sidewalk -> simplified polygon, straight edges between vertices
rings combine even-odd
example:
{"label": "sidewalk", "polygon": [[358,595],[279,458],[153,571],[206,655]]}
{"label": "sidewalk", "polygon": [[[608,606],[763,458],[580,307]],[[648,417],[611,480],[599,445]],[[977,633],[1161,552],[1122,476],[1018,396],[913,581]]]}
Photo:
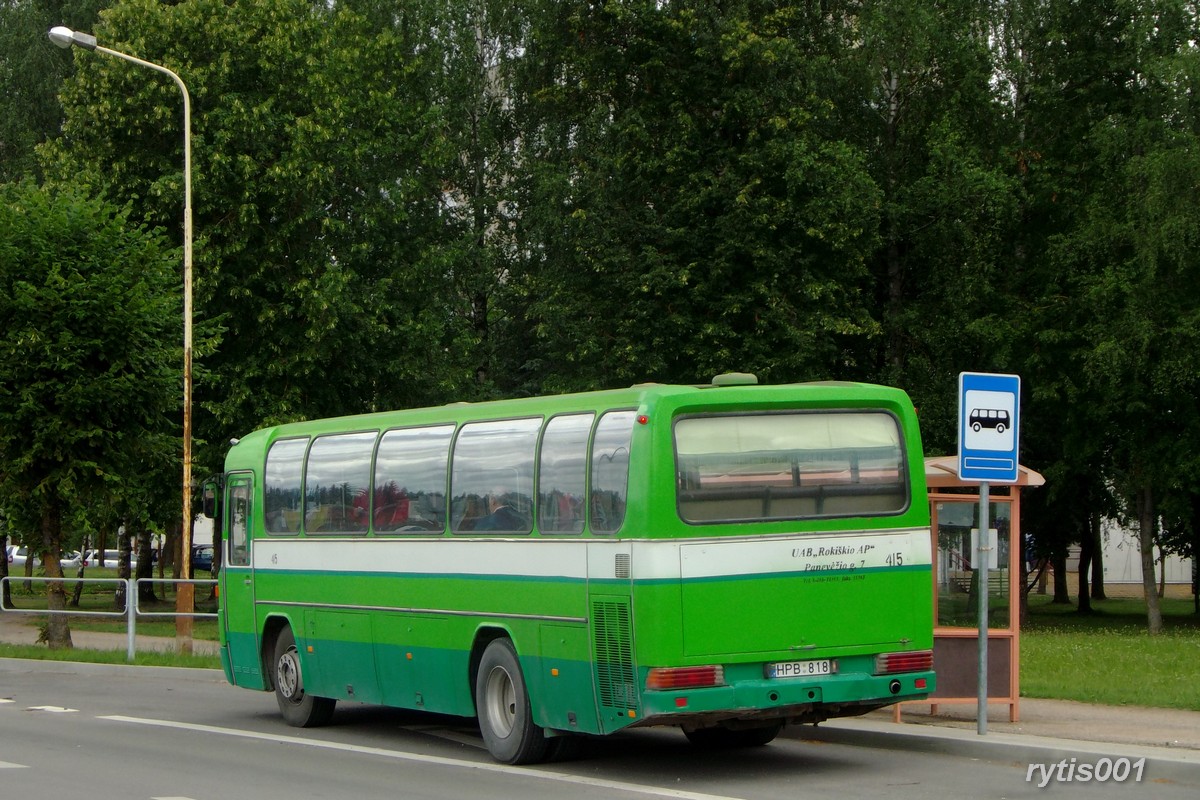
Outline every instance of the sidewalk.
{"label": "sidewalk", "polygon": [[[1200,756],[1200,712],[1132,706],[1107,706],[1060,700],[1021,698],[1019,708],[1020,722],[1009,723],[1007,704],[990,706],[987,728],[988,733],[1020,734],[1086,741],[1195,750]],[[961,705],[940,705],[938,715],[931,716],[925,706],[907,707],[902,716],[902,725],[936,726],[964,730],[977,736],[976,704]],[[861,718],[892,723],[894,713],[889,709]]]}
{"label": "sidewalk", "polygon": [[[0,643],[27,645],[36,645],[40,631],[35,616],[21,613],[0,611]],[[71,629],[71,637],[74,648],[85,649],[126,651],[128,646],[127,633],[84,631]],[[175,652],[178,646],[175,638],[138,635],[135,629],[135,652]],[[192,649],[195,655],[216,655],[219,647],[215,641],[194,639]]]}
{"label": "sidewalk", "polygon": [[979,736],[975,704],[939,706],[938,714],[930,715],[928,705],[907,706],[898,724],[890,708],[855,718],[831,720],[814,727],[808,726],[787,729],[795,739],[944,754],[1027,765],[1085,762],[1097,763],[1099,759],[1146,759],[1151,779],[1200,786],[1200,712],[1132,706],[1108,706],[1058,700],[1020,698],[1019,723],[1008,722],[1008,704],[990,706],[986,734]]}

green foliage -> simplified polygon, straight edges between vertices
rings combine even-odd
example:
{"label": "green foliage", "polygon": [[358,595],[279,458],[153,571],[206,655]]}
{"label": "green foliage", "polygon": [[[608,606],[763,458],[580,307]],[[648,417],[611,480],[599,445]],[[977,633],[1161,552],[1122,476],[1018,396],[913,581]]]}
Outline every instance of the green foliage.
{"label": "green foliage", "polygon": [[[1190,490],[1188,476],[1195,467],[1200,435],[1196,398],[1200,389],[1200,362],[1197,358],[1197,233],[1200,223],[1194,204],[1180,200],[1193,194],[1200,175],[1196,113],[1192,102],[1200,61],[1193,45],[1197,21],[1176,2],[1140,4],[1141,14],[1065,19],[1082,37],[1092,33],[1090,55],[1081,47],[1059,61],[1062,70],[1071,70],[1075,109],[1070,117],[1079,141],[1058,144],[1056,158],[1067,179],[1059,182],[1071,195],[1071,212],[1045,242],[1043,298],[1050,313],[1039,316],[1038,340],[1048,346],[1036,361],[1041,393],[1054,417],[1047,429],[1035,422],[1036,448],[1057,466],[1050,482],[1074,488],[1076,498],[1094,498],[1114,487],[1128,517],[1136,522],[1135,496],[1147,501]],[[1105,73],[1083,78],[1104,53]],[[1080,492],[1077,487],[1086,469],[1094,488]],[[1114,2],[1114,9],[1130,12],[1134,4]]]}
{"label": "green foliage", "polygon": [[[181,75],[192,95],[197,319],[213,337],[199,348],[197,437],[216,444],[197,457],[215,470],[227,440],[268,422],[446,400],[461,383],[446,372],[456,356],[451,278],[438,254],[430,254],[430,238],[440,230],[441,170],[424,168],[428,157],[447,157],[439,137],[439,110],[425,99],[427,63],[418,58],[416,11],[399,13],[384,29],[351,8],[294,0],[249,0],[232,4],[213,0],[166,6],[147,0],[133,0],[112,8],[95,32],[111,47],[169,66]],[[68,119],[62,137],[44,152],[52,174],[84,181],[109,196],[131,199],[143,218],[177,233],[181,192],[180,99],[170,83],[115,59],[87,56],[61,94]]]}
{"label": "green foliage", "polygon": [[[68,189],[42,190],[28,183],[0,187],[0,508],[36,553],[48,553],[48,575],[61,578],[58,557],[64,541],[64,523],[71,525],[89,503],[113,500],[128,509],[165,475],[175,456],[175,421],[167,410],[175,407],[177,351],[170,344],[178,318],[177,293],[173,291],[172,251],[160,236],[128,223],[127,217],[112,207]],[[51,647],[70,646],[69,634],[62,617],[52,617],[47,630]],[[64,608],[63,584],[54,580],[46,585],[50,609]]]}
{"label": "green foliage", "polygon": [[178,352],[175,345],[179,295],[174,289],[173,252],[160,236],[129,224],[124,214],[69,190],[43,191],[25,184],[0,187],[0,502],[13,524],[26,530],[40,529],[52,509],[64,515],[84,501],[118,490],[146,472],[173,462]]}
{"label": "green foliage", "polygon": [[[1026,494],[1026,521],[1044,553],[1064,550],[1095,513],[1114,513],[1132,495],[1160,497],[1172,548],[1195,541],[1189,477],[1200,452],[1196,203],[1200,21],[1186,0],[941,0],[802,3],[627,0],[623,2],[456,0],[313,2],[309,0],[121,0],[93,24],[101,43],[176,69],[192,91],[196,237],[198,460],[215,470],[228,438],[275,421],[463,399],[611,386],[649,380],[694,382],[731,369],[757,372],[765,382],[848,377],[902,385],[919,405],[928,452],[954,450],[955,378],[961,370],[1018,372],[1024,381],[1022,459],[1049,478],[1046,488]],[[127,205],[130,218],[178,237],[183,176],[179,92],[163,77],[98,53],[54,51],[40,26],[61,22],[89,29],[89,0],[45,22],[55,3],[15,0],[2,8],[15,46],[31,30],[38,41],[0,54],[0,149],[20,140],[9,174],[30,174],[29,147],[61,129],[40,151],[47,174]],[[61,83],[61,127],[50,87]]]}
{"label": "green foliage", "polygon": [[90,29],[100,10],[109,4],[109,0],[3,0],[0,4],[0,96],[5,110],[0,115],[0,184],[40,174],[35,152],[35,147],[58,132],[62,112],[55,95],[55,88],[71,70],[72,64],[46,36],[50,28],[59,24],[84,30]]}
{"label": "green foliage", "polygon": [[642,2],[597,6],[581,3],[539,5],[516,97],[529,158],[518,201],[529,210],[520,223],[525,261],[515,279],[511,301],[526,313],[524,338],[537,344],[538,362],[522,364],[534,384],[552,390],[653,380],[694,382],[731,369],[754,371],[770,382],[823,377],[850,369],[851,344],[877,329],[865,302],[868,287],[865,263],[876,224],[876,193],[857,151],[819,133],[831,101],[802,80],[810,59],[796,33],[796,11],[735,2],[719,13],[708,5]]}

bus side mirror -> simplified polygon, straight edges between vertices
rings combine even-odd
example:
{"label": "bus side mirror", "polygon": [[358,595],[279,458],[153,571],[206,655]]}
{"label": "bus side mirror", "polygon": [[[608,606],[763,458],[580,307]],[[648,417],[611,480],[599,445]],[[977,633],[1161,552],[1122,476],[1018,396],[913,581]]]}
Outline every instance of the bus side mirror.
{"label": "bus side mirror", "polygon": [[205,481],[202,485],[202,513],[206,518],[215,519],[217,515],[217,501],[219,489],[218,479],[212,478]]}

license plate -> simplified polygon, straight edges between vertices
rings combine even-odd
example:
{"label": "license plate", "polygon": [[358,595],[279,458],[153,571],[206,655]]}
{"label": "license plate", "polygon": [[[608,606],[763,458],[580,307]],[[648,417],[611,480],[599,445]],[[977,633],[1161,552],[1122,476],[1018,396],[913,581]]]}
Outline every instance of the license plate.
{"label": "license plate", "polygon": [[765,665],[765,674],[767,678],[786,678],[830,675],[836,673],[836,661],[832,659],[818,659],[816,660],[809,660],[769,663]]}

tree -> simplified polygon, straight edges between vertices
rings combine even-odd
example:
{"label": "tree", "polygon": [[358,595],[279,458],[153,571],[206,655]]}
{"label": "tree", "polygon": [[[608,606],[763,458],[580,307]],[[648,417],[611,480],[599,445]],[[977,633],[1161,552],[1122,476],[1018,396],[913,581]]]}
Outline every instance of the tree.
{"label": "tree", "polygon": [[[9,573],[7,554],[7,546],[10,540],[7,522],[4,516],[0,514],[0,578],[8,577]],[[0,588],[0,602],[6,607],[12,607],[11,602],[11,588],[9,582],[3,582],[2,588]]]}
{"label": "tree", "polygon": [[[1152,386],[1151,374],[1186,374],[1192,345],[1168,335],[1194,304],[1182,278],[1156,284],[1151,227],[1189,228],[1187,203],[1169,212],[1165,202],[1156,210],[1145,202],[1147,182],[1135,175],[1156,159],[1143,159],[1174,138],[1177,158],[1188,150],[1183,141],[1196,126],[1189,101],[1195,82],[1195,15],[1175,0],[1102,0],[1084,5],[1068,0],[1004,0],[994,3],[992,40],[1011,120],[1010,151],[1020,184],[1020,225],[1013,231],[1010,264],[1018,279],[1007,291],[1015,299],[1012,347],[1028,393],[1024,405],[1022,456],[1047,476],[1047,487],[1023,504],[1043,553],[1062,553],[1075,540],[1089,547],[1094,535],[1089,519],[1100,513],[1137,519],[1139,502],[1146,515],[1140,528],[1153,533],[1155,484],[1178,469],[1182,441],[1191,434],[1164,423],[1175,404],[1192,393],[1183,387]],[[1189,236],[1170,235],[1177,258],[1194,249]],[[1188,169],[1184,168],[1176,191],[1188,194]],[[1163,404],[1164,393],[1178,395],[1173,402]],[[1086,610],[1088,595],[1081,591],[1080,606]]]}
{"label": "tree", "polygon": [[514,230],[519,209],[512,195],[521,144],[511,102],[514,66],[525,51],[522,10],[510,2],[491,0],[468,0],[452,3],[434,2],[415,5],[414,16],[424,22],[423,63],[433,70],[426,91],[436,112],[437,146],[424,156],[442,177],[440,216],[444,225],[434,257],[452,289],[450,309],[454,315],[456,331],[465,338],[475,377],[472,397],[494,394],[497,380],[510,392],[513,383],[497,360],[498,340],[504,335],[506,310],[497,305],[511,280],[517,256]]}
{"label": "tree", "polygon": [[[140,482],[147,465],[177,458],[179,351],[177,327],[180,301],[175,282],[176,253],[160,234],[129,224],[126,213],[69,189],[42,189],[28,182],[0,187],[0,503],[12,523],[38,534],[38,548],[46,554],[46,576],[62,579],[59,557],[65,520],[86,501]],[[52,614],[47,635],[51,647],[70,647],[70,633],[63,616]],[[48,583],[48,608],[61,611],[66,605],[61,581]]]}
{"label": "tree", "polygon": [[769,382],[828,377],[857,369],[852,357],[876,326],[868,307],[866,257],[875,240],[877,195],[858,151],[828,136],[829,100],[809,78],[810,47],[801,10],[770,3],[645,3],[537,3],[514,94],[521,135],[519,269],[508,284],[505,303],[518,323],[512,365],[521,386],[551,392],[652,380],[694,382],[730,370],[754,371]]}
{"label": "tree", "polygon": [[[332,4],[302,0],[209,0],[167,5],[149,0],[130,0],[110,9],[93,32],[108,46],[165,65],[180,74],[192,96],[195,231],[197,462],[217,469],[229,439],[271,422],[444,401],[460,393],[467,337],[459,334],[452,281],[434,244],[443,233],[444,172],[432,166],[453,153],[441,138],[439,109],[427,97],[430,64],[418,10],[370,3]],[[42,150],[48,174],[74,179],[115,200],[129,201],[135,218],[178,235],[182,191],[179,96],[173,85],[115,59],[77,52],[75,74],[61,90],[66,120],[63,135]]]}
{"label": "tree", "polygon": [[876,312],[881,320],[881,336],[874,340],[873,379],[906,387],[920,408],[932,452],[949,452],[953,446],[955,384],[960,370],[1013,370],[1007,327],[1014,298],[1009,291],[1015,277],[1005,258],[1017,220],[1017,185],[1002,146],[1009,131],[994,84],[995,73],[986,35],[986,7],[978,2],[903,0],[862,4],[856,25],[847,30],[843,73],[851,79],[846,102],[838,105],[848,133],[869,155],[870,174],[882,192],[880,245],[870,256]]}
{"label": "tree", "polygon": [[112,0],[0,0],[0,98],[5,110],[0,115],[0,183],[16,181],[24,177],[34,178],[41,175],[35,151],[38,144],[56,135],[61,125],[62,112],[56,97],[56,88],[71,70],[71,64],[46,37],[49,28],[58,24],[89,30],[100,10]]}
{"label": "tree", "polygon": [[1200,393],[1200,312],[1195,301],[1195,287],[1200,284],[1200,212],[1178,199],[1193,194],[1200,179],[1200,119],[1191,100],[1200,82],[1200,56],[1194,48],[1199,20],[1183,3],[1165,0],[1136,6],[1114,3],[1124,13],[1107,18],[1103,32],[1117,56],[1109,64],[1107,114],[1092,120],[1088,132],[1096,171],[1073,225],[1054,244],[1052,254],[1073,272],[1083,347],[1079,350],[1080,378],[1093,400],[1088,413],[1096,429],[1104,432],[1104,471],[1138,525],[1149,632],[1160,632],[1162,625],[1154,576],[1154,547],[1158,537],[1160,502],[1195,465],[1195,448],[1200,442],[1197,398]]}

